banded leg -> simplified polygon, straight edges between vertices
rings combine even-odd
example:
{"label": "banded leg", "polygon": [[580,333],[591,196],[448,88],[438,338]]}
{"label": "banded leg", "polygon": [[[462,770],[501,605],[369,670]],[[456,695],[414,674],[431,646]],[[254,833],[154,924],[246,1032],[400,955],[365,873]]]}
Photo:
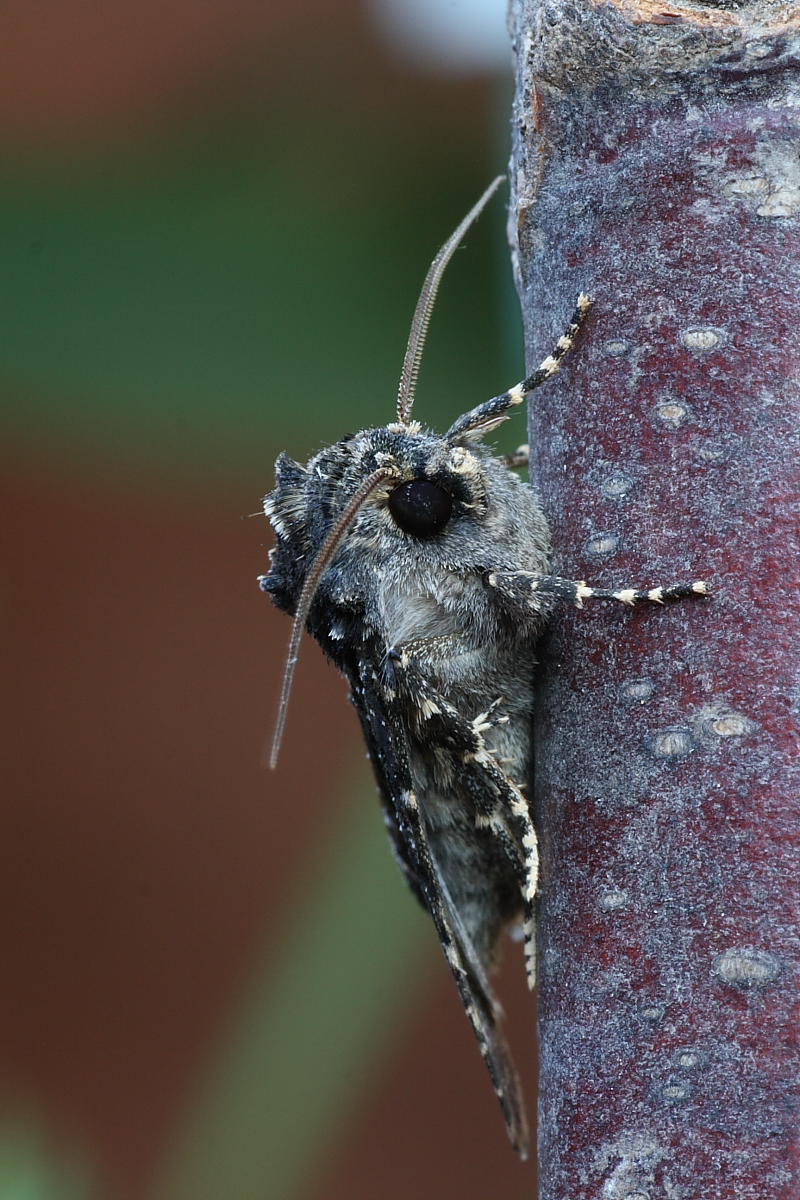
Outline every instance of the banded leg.
{"label": "banded leg", "polygon": [[564,357],[573,345],[592,301],[582,292],[578,297],[576,306],[566,329],[551,352],[530,375],[510,389],[492,398],[458,418],[444,436],[447,442],[457,442],[465,436],[479,437],[490,431],[509,417],[511,409],[523,403],[529,394],[553,375],[559,368]]}
{"label": "banded leg", "polygon": [[584,582],[526,572],[489,572],[485,579],[489,586],[498,590],[507,601],[529,613],[531,609],[547,614],[554,602],[563,601],[574,603],[578,608],[582,608],[586,599],[613,600],[631,606],[641,602],[663,604],[668,601],[708,595],[710,590],[705,582],[698,580],[642,589],[632,587],[608,589],[590,587]]}
{"label": "banded leg", "polygon": [[[487,774],[495,783],[507,807],[515,833],[511,846],[506,849],[518,870],[523,907],[523,945],[526,975],[529,989],[534,990],[537,975],[536,945],[535,898],[538,887],[539,865],[538,841],[527,800],[519,787],[509,778],[489,752],[485,752],[481,762]],[[502,838],[506,822],[501,830],[492,826],[495,833]]]}
{"label": "banded leg", "polygon": [[525,468],[529,466],[529,444],[521,445],[513,452],[504,456],[504,461],[507,466],[512,469]]}

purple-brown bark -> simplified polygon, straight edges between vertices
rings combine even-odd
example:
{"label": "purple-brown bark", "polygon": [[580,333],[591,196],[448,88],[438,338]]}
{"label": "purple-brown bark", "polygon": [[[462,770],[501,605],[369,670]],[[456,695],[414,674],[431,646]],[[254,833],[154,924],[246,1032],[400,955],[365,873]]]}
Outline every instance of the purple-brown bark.
{"label": "purple-brown bark", "polygon": [[530,365],[546,354],[582,289],[596,301],[578,345],[559,377],[535,394],[531,429],[532,471],[553,528],[555,570],[600,585],[649,585],[702,577],[713,587],[713,598],[645,611],[599,604],[556,621],[545,650],[537,724],[536,801],[542,845],[540,1174],[541,1200],[798,1200],[800,1195],[799,917],[800,839],[797,734],[800,675],[797,643],[800,222],[800,42],[797,10],[747,6],[726,9],[681,5],[514,0],[511,23],[518,63],[511,220]]}

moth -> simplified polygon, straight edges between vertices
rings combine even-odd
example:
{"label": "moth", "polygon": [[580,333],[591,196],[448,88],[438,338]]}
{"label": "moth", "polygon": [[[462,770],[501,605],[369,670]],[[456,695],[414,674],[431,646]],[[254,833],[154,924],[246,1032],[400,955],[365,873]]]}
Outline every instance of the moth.
{"label": "moth", "polygon": [[294,618],[272,751],[272,766],[277,758],[302,631],[305,627],[348,681],[372,763],[395,856],[411,889],[430,915],[501,1104],[510,1140],[523,1158],[529,1143],[524,1100],[504,1034],[491,976],[502,932],[521,920],[528,982],[535,983],[534,903],[538,876],[537,840],[526,791],[530,762],[536,640],[558,604],[595,598],[659,603],[707,592],[702,581],[648,589],[602,590],[549,574],[549,527],[534,492],[509,468],[527,463],[525,446],[507,460],[492,453],[482,440],[555,373],[573,344],[591,303],[582,293],[568,326],[549,355],[523,381],[458,417],[442,437],[411,419],[416,381],[430,315],[445,267],[467,231],[503,179],[492,183],[438,252],[429,269],[415,310],[400,379],[394,422],[344,437],[300,465],[283,452],[276,462],[276,486],[263,503],[277,540],[259,587]]}

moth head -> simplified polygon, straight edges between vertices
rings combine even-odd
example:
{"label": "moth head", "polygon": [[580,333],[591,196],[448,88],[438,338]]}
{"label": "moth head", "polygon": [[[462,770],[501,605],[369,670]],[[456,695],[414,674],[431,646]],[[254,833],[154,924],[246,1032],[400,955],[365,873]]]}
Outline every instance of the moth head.
{"label": "moth head", "polygon": [[392,462],[397,467],[397,478],[386,497],[384,526],[415,541],[430,542],[444,535],[466,518],[480,517],[487,509],[489,487],[487,473],[492,469],[487,455],[462,446],[453,446],[438,436],[420,432],[397,436],[407,453],[393,456]]}
{"label": "moth head", "polygon": [[[476,505],[465,479],[458,482],[459,470],[466,476],[465,465],[477,464],[463,444],[468,440],[463,431],[449,441],[435,438],[438,454],[452,457],[450,474],[446,464],[437,464],[435,452],[420,465],[418,461],[426,446],[413,444],[420,435],[420,426],[411,420],[417,377],[429,322],[443,272],[466,232],[505,178],[501,175],[494,180],[438,252],[429,268],[415,309],[400,378],[396,408],[396,424],[345,440],[314,458],[305,469],[283,454],[277,462],[277,489],[264,501],[264,508],[279,538],[300,543],[300,549],[310,549],[308,522],[319,518],[310,502],[312,493],[311,478],[315,471],[314,492],[318,480],[345,483],[350,486],[328,488],[329,494],[350,497],[331,520],[325,537],[307,569],[295,611],[270,762],[276,764],[302,631],[324,572],[343,539],[367,505],[373,517],[385,510],[395,528],[408,537],[427,542],[443,534],[450,526],[459,504]],[[369,437],[371,432],[377,436],[378,445],[369,447],[373,460],[362,454],[361,469],[356,469],[348,442]],[[409,463],[380,445],[381,435],[408,440],[414,452]],[[273,590],[269,575],[261,581],[265,590]],[[330,475],[331,468],[342,475],[338,480]],[[348,472],[355,476],[358,485],[347,479]],[[324,501],[326,488],[320,489]]]}
{"label": "moth head", "polygon": [[388,497],[387,505],[392,518],[399,529],[406,533],[422,539],[434,537],[442,531],[451,519],[453,508],[453,497],[445,486],[423,477],[409,480],[394,487]]}

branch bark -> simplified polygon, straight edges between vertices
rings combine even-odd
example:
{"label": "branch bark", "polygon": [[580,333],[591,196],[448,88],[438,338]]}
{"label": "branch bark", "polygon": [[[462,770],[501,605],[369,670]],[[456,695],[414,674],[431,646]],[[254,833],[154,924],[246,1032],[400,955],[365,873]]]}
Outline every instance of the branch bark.
{"label": "branch bark", "polygon": [[548,350],[581,289],[595,300],[579,345],[552,384],[536,393],[531,416],[531,467],[554,533],[554,571],[604,586],[651,585],[703,577],[713,586],[714,598],[655,610],[587,609],[556,622],[545,648],[537,722],[535,796],[542,843],[539,1150],[542,1200],[797,1200],[800,1195],[800,1078],[798,976],[800,966],[797,593],[798,533],[798,294],[800,290],[800,10],[772,4],[713,6],[653,0],[512,0],[511,24],[517,60],[511,233],[530,365]]}

